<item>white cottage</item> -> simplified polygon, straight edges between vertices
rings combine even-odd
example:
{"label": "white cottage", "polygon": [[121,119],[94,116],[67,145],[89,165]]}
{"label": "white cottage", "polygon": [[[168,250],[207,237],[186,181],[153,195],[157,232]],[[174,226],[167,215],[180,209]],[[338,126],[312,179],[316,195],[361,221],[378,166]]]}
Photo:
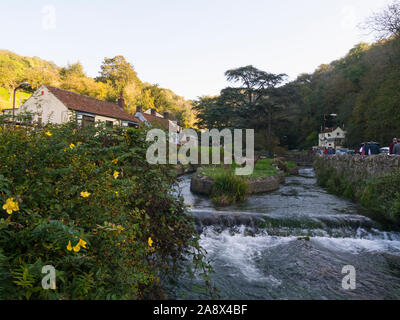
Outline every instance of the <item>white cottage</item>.
{"label": "white cottage", "polygon": [[337,129],[330,128],[332,129],[326,129],[322,132],[319,135],[319,148],[332,148],[334,149],[342,147],[345,139],[346,137],[346,132],[342,129],[339,127],[335,128]]}
{"label": "white cottage", "polygon": [[119,125],[129,127],[138,127],[141,121],[134,116],[127,113],[124,109],[124,101],[122,94],[117,104],[110,102],[100,100],[73,92],[46,85],[42,85],[20,108],[20,112],[28,111],[34,114],[33,122],[59,124],[67,122],[75,115],[78,123],[84,126],[92,124],[98,121],[104,122],[109,126]]}

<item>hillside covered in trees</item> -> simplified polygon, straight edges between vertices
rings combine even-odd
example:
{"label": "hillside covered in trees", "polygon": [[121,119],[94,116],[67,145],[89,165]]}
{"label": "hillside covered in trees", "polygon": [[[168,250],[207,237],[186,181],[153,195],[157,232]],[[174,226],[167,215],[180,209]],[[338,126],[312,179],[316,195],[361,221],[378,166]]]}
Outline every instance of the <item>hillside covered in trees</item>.
{"label": "hillside covered in trees", "polygon": [[194,108],[197,112],[199,128],[254,128],[256,135],[255,147],[259,151],[278,151],[284,148],[291,149],[300,148],[305,149],[318,145],[318,134],[324,124],[325,115],[337,114],[336,123],[329,124],[343,126],[347,132],[347,147],[356,147],[364,141],[376,141],[386,147],[394,137],[400,137],[400,2],[396,1],[384,11],[376,14],[366,21],[365,27],[376,34],[377,40],[374,44],[360,43],[353,47],[346,56],[330,63],[321,65],[313,74],[301,74],[295,81],[287,82],[286,74],[272,74],[250,66],[229,70],[225,74],[227,80],[237,86],[225,88],[217,97],[203,97],[197,100]]}
{"label": "hillside covered in trees", "polygon": [[[0,50],[0,108],[10,108],[12,104],[12,92],[20,83],[25,81],[30,83],[33,90],[37,89],[42,84],[47,84],[103,100],[115,102],[119,97],[122,88],[128,112],[134,113],[137,105],[142,105],[144,110],[155,107],[159,112],[169,111],[172,118],[176,119],[182,126],[190,126],[195,121],[191,111],[192,103],[177,95],[168,89],[161,88],[156,84],[145,83],[140,80],[132,64],[125,60],[124,56],[117,56],[113,58],[104,58],[98,77],[94,79],[86,75],[80,62],[70,64],[65,67],[60,67],[51,62],[43,60],[37,57],[22,57],[15,53],[5,50]],[[29,92],[18,91],[16,103],[23,102],[30,96]]]}
{"label": "hillside covered in trees", "polygon": [[326,65],[322,65],[312,74],[303,74],[293,83],[296,87],[299,98],[298,106],[300,127],[291,134],[298,137],[298,143],[305,141],[304,147],[310,146],[310,143],[316,143],[315,139],[321,127],[323,116],[333,113],[338,114],[338,124],[343,125],[348,132],[347,141],[348,146],[355,146],[364,141],[376,141],[384,145],[389,144],[393,137],[400,136],[400,37],[395,37],[390,39],[377,42],[371,45],[363,43],[357,45],[343,58]]}

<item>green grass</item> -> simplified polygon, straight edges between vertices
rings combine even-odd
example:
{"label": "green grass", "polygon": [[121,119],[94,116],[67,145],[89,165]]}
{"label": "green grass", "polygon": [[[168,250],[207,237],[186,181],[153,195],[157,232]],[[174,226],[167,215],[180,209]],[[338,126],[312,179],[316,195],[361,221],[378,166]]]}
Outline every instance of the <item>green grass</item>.
{"label": "green grass", "polygon": [[297,167],[297,164],[294,162],[289,161],[287,162],[286,163],[288,168],[293,168]]}
{"label": "green grass", "polygon": [[[257,164],[252,174],[248,176],[245,176],[245,178],[263,178],[277,175],[279,173],[273,165],[273,159],[261,159]],[[207,168],[203,168],[202,174],[211,178],[214,179],[221,174],[225,172],[234,172],[235,168],[240,166],[234,163],[230,168],[213,167]]]}
{"label": "green grass", "polygon": [[[12,108],[12,99],[10,99],[9,91],[5,88],[0,88],[0,110],[3,109]],[[23,91],[17,91],[16,96],[16,108],[17,106],[18,108],[20,99],[21,99],[21,103],[24,103],[31,95],[31,93],[27,93]]]}

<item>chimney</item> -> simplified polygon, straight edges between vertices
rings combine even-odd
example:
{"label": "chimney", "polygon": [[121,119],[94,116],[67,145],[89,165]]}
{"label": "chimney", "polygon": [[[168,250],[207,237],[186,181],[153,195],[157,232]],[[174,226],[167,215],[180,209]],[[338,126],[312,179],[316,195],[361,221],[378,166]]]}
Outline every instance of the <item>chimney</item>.
{"label": "chimney", "polygon": [[169,112],[164,112],[164,119],[169,119]]}
{"label": "chimney", "polygon": [[118,104],[121,109],[124,110],[125,104],[125,102],[123,96],[123,90],[121,90],[120,93],[120,98],[118,100]]}
{"label": "chimney", "polygon": [[136,112],[138,113],[142,113],[142,106],[138,105],[136,108]]}
{"label": "chimney", "polygon": [[151,114],[152,116],[156,116],[156,109],[151,109]]}

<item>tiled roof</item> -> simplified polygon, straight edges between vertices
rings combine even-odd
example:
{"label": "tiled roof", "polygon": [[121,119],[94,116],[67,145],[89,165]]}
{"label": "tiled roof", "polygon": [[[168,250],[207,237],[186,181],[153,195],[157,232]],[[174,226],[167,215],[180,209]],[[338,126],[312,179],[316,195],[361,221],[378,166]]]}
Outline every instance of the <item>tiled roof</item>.
{"label": "tiled roof", "polygon": [[169,126],[169,120],[164,118],[162,118],[148,114],[144,113],[142,113],[142,114],[145,118],[152,126],[161,128],[162,129],[168,130]]}
{"label": "tiled roof", "polygon": [[72,110],[77,111],[85,112],[108,117],[122,120],[131,121],[138,123],[140,122],[139,119],[129,114],[124,110],[121,109],[119,105],[109,102],[100,100],[90,97],[78,94],[77,93],[61,89],[46,85],[49,91],[59,99],[67,108]]}

